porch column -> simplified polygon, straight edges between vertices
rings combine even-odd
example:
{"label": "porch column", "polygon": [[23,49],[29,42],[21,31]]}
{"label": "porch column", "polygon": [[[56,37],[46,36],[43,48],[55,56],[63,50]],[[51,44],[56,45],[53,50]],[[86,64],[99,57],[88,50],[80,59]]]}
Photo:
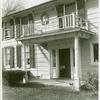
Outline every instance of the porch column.
{"label": "porch column", "polygon": [[25,73],[25,77],[23,79],[23,83],[26,83],[28,80],[27,72],[26,63],[26,57],[25,48],[25,44],[23,44],[23,57],[22,62],[23,60],[23,65]]}
{"label": "porch column", "polygon": [[54,78],[53,77],[53,73],[52,62],[52,51],[53,50],[49,49],[49,55],[50,59],[49,57],[50,69],[50,79]]}
{"label": "porch column", "polygon": [[17,65],[17,46],[14,46],[15,51],[14,54],[14,60],[15,68],[19,67]]}
{"label": "porch column", "polygon": [[79,74],[80,60],[80,55],[79,51],[80,53],[79,44],[79,40],[78,36],[75,36],[74,40],[74,44],[75,54],[75,64],[74,77],[74,87],[76,91],[80,91],[80,85]]}

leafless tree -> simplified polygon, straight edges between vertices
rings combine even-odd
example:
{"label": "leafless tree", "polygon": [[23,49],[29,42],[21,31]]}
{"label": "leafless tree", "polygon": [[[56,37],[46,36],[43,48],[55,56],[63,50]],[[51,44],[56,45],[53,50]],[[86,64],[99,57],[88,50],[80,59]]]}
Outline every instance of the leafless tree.
{"label": "leafless tree", "polygon": [[5,2],[3,2],[2,15],[5,16],[10,15],[8,14],[12,13],[16,11],[18,11],[24,8],[23,7],[21,0],[5,0]]}

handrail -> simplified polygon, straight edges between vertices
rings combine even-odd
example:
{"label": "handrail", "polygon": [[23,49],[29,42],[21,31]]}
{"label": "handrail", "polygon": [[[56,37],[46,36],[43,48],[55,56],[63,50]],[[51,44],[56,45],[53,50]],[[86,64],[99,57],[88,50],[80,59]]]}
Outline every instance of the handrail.
{"label": "handrail", "polygon": [[[77,16],[75,13],[75,12],[71,13],[70,14],[58,17],[57,16],[50,18],[49,19],[49,24],[43,25],[42,24],[40,20],[39,21],[35,21],[34,23],[23,25],[16,25],[16,32],[19,36],[20,33],[21,36],[25,36],[29,35],[38,34],[46,33],[50,31],[58,30],[63,29],[68,29],[72,28],[79,27],[83,29],[89,30],[89,25],[90,25],[97,29],[97,27],[91,23],[86,19],[81,16]],[[12,30],[10,27],[9,29],[5,29],[5,31],[12,31]]]}

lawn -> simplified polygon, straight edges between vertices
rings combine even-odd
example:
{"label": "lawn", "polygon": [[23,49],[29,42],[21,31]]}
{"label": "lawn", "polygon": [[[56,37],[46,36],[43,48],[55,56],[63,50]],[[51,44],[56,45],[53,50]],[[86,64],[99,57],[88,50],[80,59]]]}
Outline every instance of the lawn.
{"label": "lawn", "polygon": [[96,96],[92,95],[92,93],[87,91],[81,91],[80,93],[76,93],[72,91],[68,91],[70,90],[68,88],[58,87],[50,86],[46,86],[41,84],[35,83],[26,83],[28,84],[13,86],[14,87],[8,86],[3,86],[3,100],[96,100],[99,98]]}

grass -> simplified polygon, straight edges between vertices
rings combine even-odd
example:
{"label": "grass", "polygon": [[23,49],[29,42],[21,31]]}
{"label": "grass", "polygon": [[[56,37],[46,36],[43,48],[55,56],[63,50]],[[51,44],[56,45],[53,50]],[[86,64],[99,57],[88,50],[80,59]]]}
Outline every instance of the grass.
{"label": "grass", "polygon": [[57,87],[51,86],[46,86],[41,84],[35,83],[26,83],[28,84],[21,85],[11,86],[13,87],[9,86],[3,86],[3,100],[96,100],[99,98],[96,96],[91,95],[91,92],[87,91],[81,91],[80,93],[76,93],[72,91],[69,91],[68,88]]}

